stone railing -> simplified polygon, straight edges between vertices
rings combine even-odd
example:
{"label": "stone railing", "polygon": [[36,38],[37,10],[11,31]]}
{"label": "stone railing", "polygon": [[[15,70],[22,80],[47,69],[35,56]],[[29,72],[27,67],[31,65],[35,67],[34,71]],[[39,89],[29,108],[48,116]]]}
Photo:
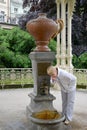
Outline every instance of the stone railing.
{"label": "stone railing", "polygon": [[74,74],[77,78],[77,85],[79,86],[83,86],[83,88],[87,88],[87,69],[73,69],[73,72]]}
{"label": "stone railing", "polygon": [[24,85],[31,84],[33,84],[32,69],[33,68],[0,68],[0,87],[3,88],[4,88],[4,87],[9,85],[10,86],[14,86],[15,85],[19,87],[19,85],[22,87],[24,87]]}
{"label": "stone railing", "polygon": [[[24,87],[26,85],[33,84],[33,83],[32,68],[0,68],[0,88],[5,88],[6,86],[9,87],[7,86],[13,87],[11,86],[18,87],[16,86]],[[86,89],[87,87],[87,69],[73,69],[73,72],[74,74],[77,78],[77,85],[81,86],[85,86]]]}

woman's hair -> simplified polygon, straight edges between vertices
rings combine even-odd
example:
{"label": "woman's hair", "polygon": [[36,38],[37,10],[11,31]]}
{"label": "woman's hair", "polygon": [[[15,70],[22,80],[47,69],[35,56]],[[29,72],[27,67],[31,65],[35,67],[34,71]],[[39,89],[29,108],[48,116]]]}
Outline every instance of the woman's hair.
{"label": "woman's hair", "polygon": [[47,73],[48,75],[52,75],[54,71],[56,68],[53,66],[49,66],[47,69]]}

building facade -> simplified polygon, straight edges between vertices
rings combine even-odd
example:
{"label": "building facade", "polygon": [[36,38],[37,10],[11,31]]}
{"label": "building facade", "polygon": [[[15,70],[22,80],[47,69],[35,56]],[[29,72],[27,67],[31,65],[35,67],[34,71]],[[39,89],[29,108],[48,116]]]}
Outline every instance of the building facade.
{"label": "building facade", "polygon": [[8,19],[6,18],[8,14],[8,10],[7,12],[8,8],[8,7],[7,3],[8,5],[7,0],[0,0],[0,22],[4,22]]}
{"label": "building facade", "polygon": [[24,14],[28,11],[28,8],[24,9],[23,10],[22,3],[23,5],[23,0],[0,0],[0,22],[10,23],[13,24],[17,24],[18,22],[19,17]]}

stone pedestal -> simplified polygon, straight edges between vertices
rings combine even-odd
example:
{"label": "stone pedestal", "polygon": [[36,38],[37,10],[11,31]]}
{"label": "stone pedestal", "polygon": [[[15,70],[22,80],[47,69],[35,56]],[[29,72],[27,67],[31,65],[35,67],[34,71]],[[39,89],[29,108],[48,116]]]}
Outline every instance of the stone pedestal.
{"label": "stone pedestal", "polygon": [[[33,75],[34,81],[34,88],[32,93],[30,94],[29,95],[31,99],[31,101],[29,105],[28,107],[27,105],[27,111],[26,109],[28,121],[29,122],[29,126],[31,126],[30,130],[52,130],[50,129],[60,130],[61,126],[61,121],[62,123],[65,119],[65,116],[63,116],[60,114],[61,116],[58,118],[47,119],[41,118],[43,119],[34,117],[34,113],[38,114],[36,113],[43,111],[57,111],[53,106],[53,101],[55,98],[50,92],[50,77],[47,73],[47,69],[52,63],[55,58],[55,54],[52,52],[31,52],[30,54],[30,58],[32,62]],[[64,130],[63,128],[62,130]]]}
{"label": "stone pedestal", "polygon": [[29,95],[31,99],[31,103],[30,103],[28,107],[27,105],[27,116],[29,117],[33,112],[37,112],[45,110],[55,110],[55,108],[53,106],[53,101],[55,98],[50,92],[50,77],[51,76],[47,75],[47,70],[48,66],[50,66],[55,58],[55,56],[54,52],[31,52],[30,55],[29,55],[32,62],[33,75],[34,81],[34,88],[32,93],[30,94]]}

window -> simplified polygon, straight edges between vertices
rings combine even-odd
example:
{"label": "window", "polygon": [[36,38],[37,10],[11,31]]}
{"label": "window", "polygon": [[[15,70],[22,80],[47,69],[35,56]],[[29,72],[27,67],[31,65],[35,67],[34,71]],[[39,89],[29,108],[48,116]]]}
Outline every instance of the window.
{"label": "window", "polygon": [[14,8],[14,13],[17,13],[18,12],[18,8]]}
{"label": "window", "polygon": [[27,11],[25,10],[22,12],[27,13]]}
{"label": "window", "polygon": [[2,12],[0,13],[4,15],[6,13],[4,11],[0,11]]}
{"label": "window", "polygon": [[5,22],[5,13],[6,12],[2,11],[0,13],[0,22]]}

